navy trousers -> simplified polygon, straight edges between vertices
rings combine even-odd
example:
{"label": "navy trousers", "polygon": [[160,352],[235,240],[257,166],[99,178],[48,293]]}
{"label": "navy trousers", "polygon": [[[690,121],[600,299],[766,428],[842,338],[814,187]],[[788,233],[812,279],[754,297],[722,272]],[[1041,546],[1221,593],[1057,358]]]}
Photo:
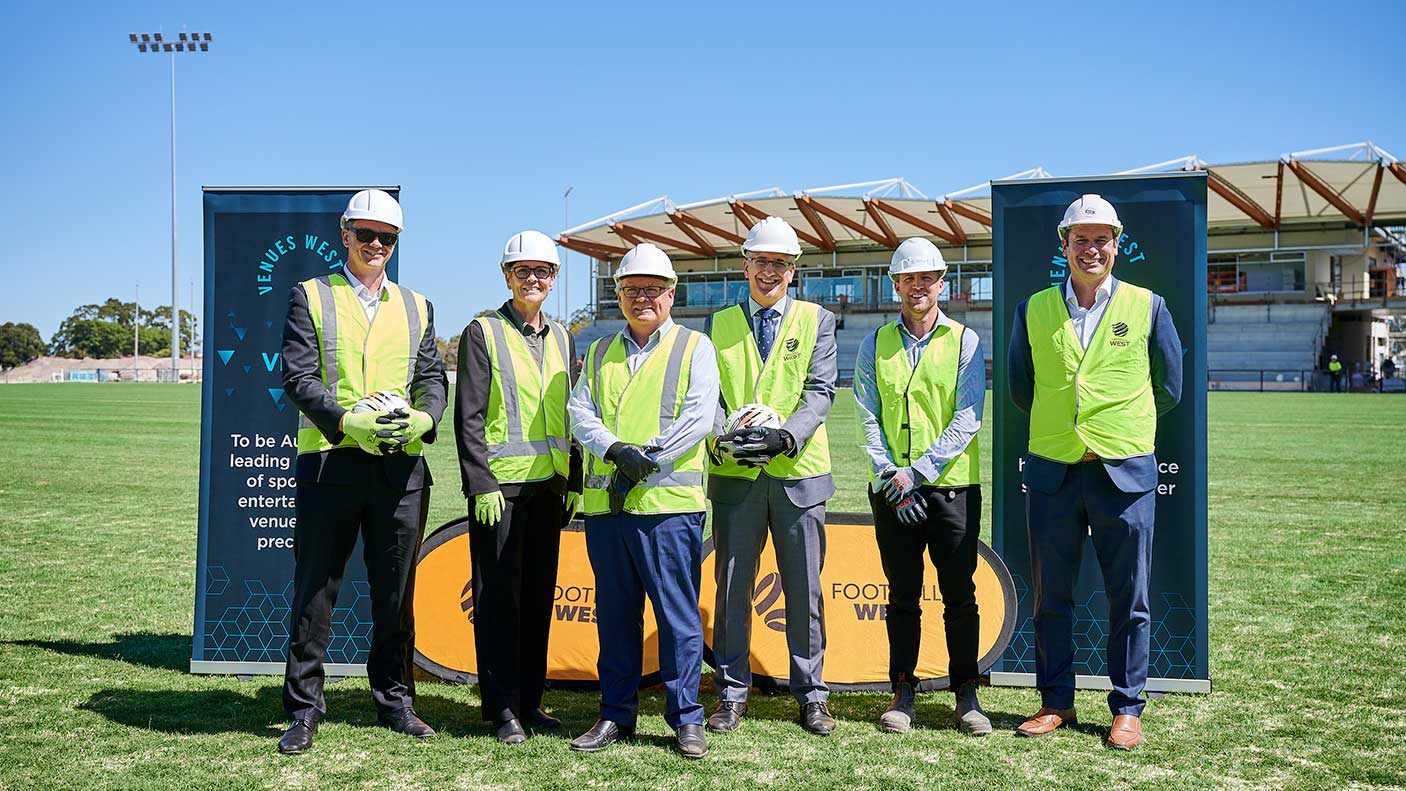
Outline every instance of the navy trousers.
{"label": "navy trousers", "polygon": [[596,618],[600,648],[597,667],[601,690],[600,718],[631,729],[636,725],[644,639],[643,620],[645,595],[652,601],[657,626],[661,675],[666,691],[665,720],[671,728],[704,723],[703,708],[699,701],[703,640],[699,603],[704,512],[686,514],[597,516],[585,517],[587,550],[596,581]]}
{"label": "navy trousers", "polygon": [[1026,510],[1033,583],[1033,602],[1036,643],[1036,680],[1045,708],[1067,709],[1074,705],[1075,675],[1073,664],[1074,589],[1078,578],[1085,537],[1091,536],[1102,573],[1109,611],[1106,653],[1108,674],[1113,687],[1107,699],[1112,713],[1140,716],[1144,706],[1142,695],[1148,671],[1150,634],[1149,583],[1152,558],[1155,491],[1125,492],[1116,487],[1101,461],[1070,465],[1055,491],[1040,491],[1032,485],[1027,488]]}

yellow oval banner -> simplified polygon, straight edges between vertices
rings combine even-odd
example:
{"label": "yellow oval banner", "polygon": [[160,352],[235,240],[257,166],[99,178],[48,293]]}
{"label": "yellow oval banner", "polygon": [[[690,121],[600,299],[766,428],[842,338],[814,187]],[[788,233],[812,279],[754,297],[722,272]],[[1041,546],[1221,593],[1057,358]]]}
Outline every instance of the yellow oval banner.
{"label": "yellow oval banner", "polygon": [[[827,556],[822,575],[827,641],[824,678],[833,689],[888,689],[888,646],[885,626],[887,587],[875,541],[871,515],[833,513],[827,517]],[[414,604],[416,624],[416,664],[428,673],[455,683],[477,682],[467,518],[448,523],[424,541],[418,561]],[[599,646],[594,617],[594,577],[586,554],[583,528],[577,522],[563,532],[549,648],[548,679],[556,687],[594,687]],[[785,641],[785,610],[774,552],[769,542],[762,556],[753,602],[752,665],[756,685],[784,689],[789,671],[789,654]],[[981,542],[975,581],[981,619],[980,668],[984,673],[1004,651],[1013,633],[1016,594],[1010,575],[996,553]],[[943,611],[934,568],[928,561],[923,595],[922,642],[917,673],[925,690],[947,687],[947,656],[943,628]],[[710,663],[715,592],[712,540],[705,542],[700,603],[705,639],[705,657]],[[644,686],[658,683],[657,631],[651,605],[645,604]]]}

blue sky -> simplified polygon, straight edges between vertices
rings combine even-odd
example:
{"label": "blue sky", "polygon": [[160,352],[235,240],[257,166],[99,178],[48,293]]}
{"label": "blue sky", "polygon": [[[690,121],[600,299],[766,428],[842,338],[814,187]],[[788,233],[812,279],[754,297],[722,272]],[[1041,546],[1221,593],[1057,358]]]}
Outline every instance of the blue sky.
{"label": "blue sky", "polygon": [[[401,185],[408,229],[400,252],[402,281],[434,300],[440,336],[456,335],[477,310],[496,305],[504,295],[474,286],[493,278],[505,238],[526,227],[554,234],[563,228],[563,192],[571,185],[571,225],[664,194],[683,202],[773,186],[789,190],[902,175],[932,196],[1041,164],[1055,176],[1110,172],[1195,153],[1211,163],[1272,159],[1286,152],[1368,140],[1406,158],[1400,86],[1406,63],[1396,31],[1406,15],[1398,1],[1288,9],[1283,3],[1049,3],[770,5],[753,3],[535,4],[293,3],[72,3],[28,4],[7,12],[8,42],[0,51],[5,132],[0,161],[10,184],[0,201],[10,236],[9,293],[0,321],[33,322],[47,338],[76,305],[130,295],[139,280],[144,300],[169,304],[169,67],[165,56],[139,55],[126,40],[133,30],[212,31],[211,52],[185,56],[177,66],[178,205],[183,304],[191,281],[201,290],[201,185]],[[572,306],[586,301],[586,258],[572,253]]]}

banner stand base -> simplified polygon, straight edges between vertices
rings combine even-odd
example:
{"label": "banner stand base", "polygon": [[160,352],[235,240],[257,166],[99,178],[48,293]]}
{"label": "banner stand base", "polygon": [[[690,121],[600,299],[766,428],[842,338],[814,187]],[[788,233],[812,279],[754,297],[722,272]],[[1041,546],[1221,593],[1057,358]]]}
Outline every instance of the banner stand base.
{"label": "banner stand base", "polygon": [[[1212,681],[1208,679],[1182,679],[1148,678],[1145,689],[1149,692],[1175,692],[1209,694],[1212,690]],[[1023,687],[1035,687],[1035,673],[993,672],[989,673],[991,686]],[[1076,689],[1087,690],[1112,690],[1112,685],[1107,676],[1076,675]]]}
{"label": "banner stand base", "polygon": [[[266,675],[283,676],[286,665],[282,662],[258,662],[190,660],[190,673],[195,674],[258,675]],[[367,673],[364,664],[346,664],[328,663],[324,665],[325,676],[329,679],[333,677],[365,677]]]}

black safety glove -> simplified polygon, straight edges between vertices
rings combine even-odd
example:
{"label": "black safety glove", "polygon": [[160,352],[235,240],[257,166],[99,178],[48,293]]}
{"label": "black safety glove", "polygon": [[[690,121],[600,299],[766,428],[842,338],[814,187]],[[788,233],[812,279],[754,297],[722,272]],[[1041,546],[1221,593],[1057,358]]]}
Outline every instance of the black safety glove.
{"label": "black safety glove", "polygon": [[408,420],[408,414],[405,409],[399,408],[378,417],[376,422],[380,428],[374,435],[379,441],[379,448],[383,454],[393,454],[398,452],[409,442],[405,434],[409,426]]}
{"label": "black safety glove", "polygon": [[777,456],[794,449],[795,443],[790,434],[782,429],[770,428],[747,429],[748,434],[738,439],[735,443],[736,451],[735,456],[739,464],[750,467],[764,466]]}
{"label": "black safety glove", "polygon": [[632,485],[641,481],[659,469],[658,465],[646,455],[645,450],[639,446],[621,442],[617,442],[608,449],[604,459],[614,464],[624,477],[628,478]]}

